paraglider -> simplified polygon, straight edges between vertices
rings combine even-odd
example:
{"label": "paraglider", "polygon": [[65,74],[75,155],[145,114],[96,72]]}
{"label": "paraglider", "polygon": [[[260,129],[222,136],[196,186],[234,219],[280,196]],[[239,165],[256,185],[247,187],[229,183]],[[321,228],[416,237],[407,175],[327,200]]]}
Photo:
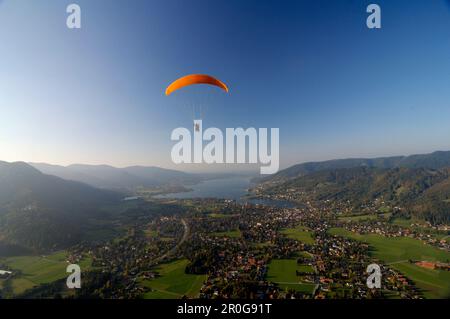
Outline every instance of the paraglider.
{"label": "paraglider", "polygon": [[[203,131],[202,120],[194,118],[194,130],[193,134],[187,129],[183,127],[179,127],[173,130],[171,136],[171,140],[178,142],[172,147],[171,156],[173,163],[178,164],[184,163],[189,164],[193,163],[198,164],[224,164],[243,163],[255,164],[259,162],[266,165],[260,167],[261,174],[273,174],[277,172],[279,168],[279,128],[270,128],[270,143],[268,139],[268,128],[262,128],[256,129],[252,127],[246,129],[240,128],[227,128],[224,134],[219,128],[211,127]],[[208,75],[200,74],[191,74],[180,78],[171,83],[165,90],[165,95],[168,96],[179,90],[195,85],[203,84],[212,87],[214,94],[221,91],[229,93],[228,85],[218,79]],[[201,97],[204,97],[206,91],[201,90]],[[206,146],[204,148],[204,142],[208,142]],[[192,105],[194,114],[194,109],[195,105]],[[194,92],[189,92],[189,95]]]}
{"label": "paraglider", "polygon": [[[203,74],[192,74],[181,77],[173,82],[167,87],[165,91],[165,95],[168,96],[172,94],[172,93],[181,89],[187,87],[194,85],[201,85],[199,84],[205,85],[214,86],[222,90],[227,93],[229,93],[229,88],[225,83],[218,79],[209,75]],[[198,120],[194,120],[194,127],[195,131],[199,131]],[[194,112],[194,104],[193,106],[193,114]]]}
{"label": "paraglider", "polygon": [[165,92],[166,96],[168,96],[175,91],[187,86],[198,84],[206,84],[216,86],[228,93],[229,90],[226,84],[219,80],[211,76],[202,74],[192,74],[180,78],[171,83],[167,88]]}

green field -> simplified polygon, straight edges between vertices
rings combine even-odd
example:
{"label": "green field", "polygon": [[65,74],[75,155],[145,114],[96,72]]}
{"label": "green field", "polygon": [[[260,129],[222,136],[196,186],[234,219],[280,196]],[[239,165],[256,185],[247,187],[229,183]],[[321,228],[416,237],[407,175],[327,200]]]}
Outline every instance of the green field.
{"label": "green field", "polygon": [[450,298],[450,272],[448,271],[427,269],[418,266],[414,264],[406,263],[400,263],[391,266],[398,270],[407,277],[413,280],[417,287],[421,289],[424,295],[424,297],[433,299],[438,298]]}
{"label": "green field", "polygon": [[211,233],[212,236],[223,237],[237,238],[241,237],[241,234],[240,230],[230,230],[232,231],[220,232],[215,232]]}
{"label": "green field", "polygon": [[368,215],[360,215],[342,216],[338,217],[339,220],[348,222],[355,221],[362,221],[375,220],[377,219],[377,215],[375,214],[372,214]]}
{"label": "green field", "polygon": [[411,259],[414,260],[439,261],[445,262],[450,260],[450,253],[427,244],[426,244],[419,240],[408,237],[386,237],[375,234],[360,235],[341,228],[333,228],[329,230],[331,234],[343,236],[368,243],[373,249],[372,253],[374,257],[388,263]]}
{"label": "green field", "polygon": [[285,289],[291,289],[308,294],[312,294],[314,290],[315,284],[302,282],[302,278],[296,275],[296,270],[301,271],[308,272],[312,272],[314,271],[311,266],[305,265],[298,265],[296,259],[273,259],[268,265],[268,270],[267,279],[270,281],[278,284],[280,288]]}
{"label": "green field", "polygon": [[282,230],[281,233],[285,235],[289,238],[294,239],[303,243],[312,245],[315,243],[314,239],[310,230],[305,227],[301,226],[297,226],[296,228],[290,228]]}
{"label": "green field", "polygon": [[450,259],[450,253],[426,244],[419,240],[407,237],[390,238],[379,235],[372,234],[362,235],[351,232],[341,228],[332,228],[329,233],[350,238],[368,243],[372,249],[371,254],[376,258],[386,263],[394,263],[389,266],[396,269],[415,283],[417,287],[421,289],[426,298],[445,298],[449,296],[450,292],[450,272],[441,270],[426,269],[410,263],[408,260],[419,260],[448,262]]}
{"label": "green field", "polygon": [[251,243],[251,246],[256,247],[254,248],[260,249],[273,246],[273,244],[269,241],[261,243]]}
{"label": "green field", "polygon": [[[21,275],[12,279],[11,282],[11,286],[14,294],[18,294],[22,293],[26,290],[44,283],[48,283],[67,277],[69,274],[65,271],[68,264],[66,261],[67,254],[64,250],[47,256],[28,256],[10,257],[1,259],[1,262],[9,266],[14,271],[20,271]],[[90,267],[91,261],[87,259],[80,263],[81,270],[84,270]]]}
{"label": "green field", "polygon": [[314,268],[310,265],[298,265],[297,270],[303,273],[312,274],[314,273]]}
{"label": "green field", "polygon": [[[444,231],[436,230],[426,226],[423,221],[416,219],[410,218],[412,219],[396,218],[391,222],[395,225],[397,225],[402,227],[411,229],[422,232],[422,233],[431,235],[432,237],[437,239],[440,240],[444,238],[450,234],[450,232],[448,231]],[[414,224],[414,226],[410,225]]]}
{"label": "green field", "polygon": [[396,218],[394,220],[393,218],[392,224],[394,224],[400,226],[409,228],[411,225],[411,224],[419,222],[419,220],[414,219]]}
{"label": "green field", "polygon": [[207,215],[209,216],[207,217],[214,218],[224,218],[231,217],[231,215],[224,214],[218,213],[211,213]]}
{"label": "green field", "polygon": [[348,222],[357,221],[359,222],[364,221],[376,220],[380,218],[384,219],[388,219],[391,215],[391,213],[384,213],[380,214],[371,214],[357,215],[341,216],[338,218],[339,220]]}
{"label": "green field", "polygon": [[145,234],[147,238],[154,238],[158,237],[158,231],[156,230],[152,230],[148,229],[144,231]]}
{"label": "green field", "polygon": [[186,259],[182,259],[170,263],[158,265],[155,269],[161,276],[154,279],[148,280],[144,280],[140,283],[145,287],[153,289],[152,291],[145,293],[143,297],[147,299],[179,299],[185,295],[192,298],[196,297],[198,294],[200,289],[207,277],[206,275],[194,275],[185,273],[185,268],[189,261]]}

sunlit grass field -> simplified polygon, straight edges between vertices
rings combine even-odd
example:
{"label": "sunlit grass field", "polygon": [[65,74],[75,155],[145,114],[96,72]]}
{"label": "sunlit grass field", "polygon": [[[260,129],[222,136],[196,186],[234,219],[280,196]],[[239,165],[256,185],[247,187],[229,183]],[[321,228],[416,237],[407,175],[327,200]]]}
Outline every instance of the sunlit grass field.
{"label": "sunlit grass field", "polygon": [[380,214],[369,214],[355,215],[343,216],[339,216],[338,219],[344,221],[348,222],[357,221],[368,221],[372,220],[383,219],[387,220],[391,215],[391,213],[382,213]]}
{"label": "sunlit grass field", "polygon": [[[20,274],[11,279],[11,286],[14,294],[16,295],[41,284],[50,283],[57,280],[65,278],[70,274],[66,272],[67,262],[67,252],[61,251],[50,255],[10,257],[1,259],[1,262],[9,266],[14,271],[20,271]],[[91,259],[85,259],[79,264],[82,270],[86,270],[90,268],[91,264]]]}
{"label": "sunlit grass field", "polygon": [[212,236],[223,237],[237,238],[241,237],[241,234],[240,230],[230,230],[232,231],[220,232],[215,232],[211,233]]}
{"label": "sunlit grass field", "polygon": [[339,235],[361,241],[368,243],[373,249],[372,256],[387,263],[410,259],[415,260],[439,261],[443,262],[450,261],[450,253],[427,244],[417,239],[406,237],[387,237],[375,234],[368,234],[362,235],[348,231],[342,228],[333,228],[329,230],[331,234]]}
{"label": "sunlit grass field", "polygon": [[450,261],[450,253],[427,244],[419,240],[413,238],[405,237],[390,238],[374,234],[360,235],[341,228],[332,228],[329,233],[350,238],[368,243],[372,249],[371,254],[376,258],[385,263],[393,263],[389,266],[399,271],[408,278],[412,280],[423,293],[424,297],[429,298],[448,298],[450,295],[450,272],[442,270],[425,269],[409,262],[409,260],[418,261],[422,260],[429,261],[437,261],[446,262]]}
{"label": "sunlit grass field", "polygon": [[186,258],[169,263],[159,265],[155,269],[159,274],[161,276],[154,279],[141,281],[140,284],[153,290],[146,293],[142,296],[147,299],[178,299],[184,296],[184,295],[193,298],[199,294],[200,289],[207,277],[206,275],[201,275],[185,274],[185,268],[189,261]]}
{"label": "sunlit grass field", "polygon": [[303,243],[313,245],[315,242],[312,236],[312,234],[310,230],[305,227],[301,226],[297,226],[296,228],[291,228],[282,230],[281,233],[286,235],[289,238],[294,239]]}
{"label": "sunlit grass field", "polygon": [[268,265],[267,281],[268,280],[278,284],[280,288],[287,290],[291,289],[308,294],[312,294],[314,290],[315,284],[302,282],[302,278],[296,275],[296,271],[309,272],[313,273],[314,271],[312,267],[307,265],[298,265],[296,259],[273,259]]}

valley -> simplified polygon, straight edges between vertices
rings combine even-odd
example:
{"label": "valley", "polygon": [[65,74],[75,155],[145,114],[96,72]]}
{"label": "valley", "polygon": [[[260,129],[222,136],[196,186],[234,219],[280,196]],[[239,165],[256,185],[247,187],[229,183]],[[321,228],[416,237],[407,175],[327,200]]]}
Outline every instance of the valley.
{"label": "valley", "polygon": [[[89,185],[44,174],[28,165],[19,163],[0,166],[1,205],[0,224],[0,294],[2,298],[104,298],[121,299],[148,298],[152,299],[183,298],[227,299],[232,298],[294,299],[446,298],[450,297],[450,227],[447,221],[448,215],[449,174],[447,168],[383,168],[369,167],[333,168],[289,177],[282,171],[279,176],[253,183],[250,191],[232,179],[219,179],[194,185],[191,197],[181,184],[164,184],[147,188],[142,185],[125,190],[98,188]],[[82,288],[75,290],[67,289],[65,268],[71,263],[79,264],[82,270]],[[366,285],[366,267],[371,263],[379,264],[382,271],[382,289],[369,289]],[[207,198],[196,190],[212,191],[213,196]],[[158,196],[158,189],[168,196]],[[238,193],[228,192],[226,187]]]}

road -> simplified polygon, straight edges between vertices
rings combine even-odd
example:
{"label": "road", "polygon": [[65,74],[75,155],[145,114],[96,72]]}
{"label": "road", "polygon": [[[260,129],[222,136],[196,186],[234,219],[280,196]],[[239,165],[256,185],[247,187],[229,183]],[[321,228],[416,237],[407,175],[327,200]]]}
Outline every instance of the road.
{"label": "road", "polygon": [[183,225],[184,229],[184,233],[181,239],[177,244],[176,246],[175,246],[171,249],[161,256],[157,258],[152,262],[157,263],[174,253],[175,253],[178,248],[186,241],[189,236],[190,232],[190,229],[188,224],[185,219],[184,220],[182,217],[181,222]]}

